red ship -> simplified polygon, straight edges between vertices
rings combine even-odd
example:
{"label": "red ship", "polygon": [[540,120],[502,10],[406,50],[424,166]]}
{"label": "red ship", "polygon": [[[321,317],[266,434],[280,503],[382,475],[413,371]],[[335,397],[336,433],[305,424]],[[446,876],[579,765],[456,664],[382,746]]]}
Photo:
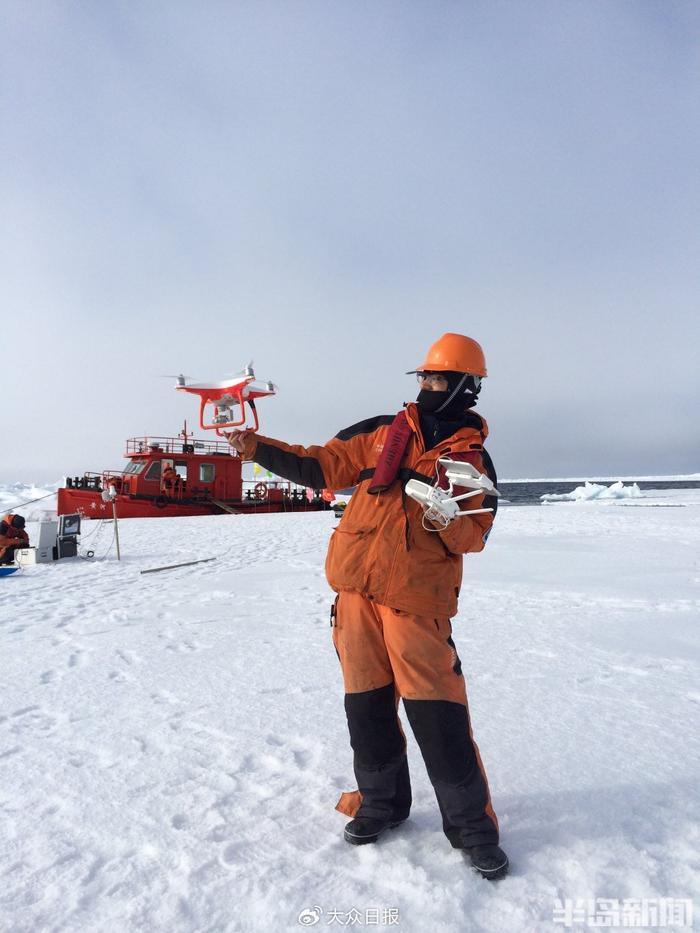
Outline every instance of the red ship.
{"label": "red ship", "polygon": [[227,442],[194,440],[185,427],[176,437],[142,437],[127,440],[125,456],[130,461],[123,471],[87,472],[81,476],[67,477],[65,487],[58,490],[57,515],[77,513],[86,519],[111,517],[113,497],[118,518],[209,515],[213,514],[317,511],[331,509],[332,494],[325,490],[307,490],[279,480],[247,481],[242,479],[242,462]]}

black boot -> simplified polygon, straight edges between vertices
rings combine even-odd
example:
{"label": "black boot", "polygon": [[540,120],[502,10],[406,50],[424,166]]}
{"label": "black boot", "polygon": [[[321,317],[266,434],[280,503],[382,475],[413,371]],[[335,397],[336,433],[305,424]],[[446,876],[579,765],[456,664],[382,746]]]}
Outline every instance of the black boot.
{"label": "black boot", "polygon": [[404,821],[402,820],[395,821],[375,819],[367,817],[357,817],[346,824],[344,831],[344,838],[346,842],[355,845],[361,845],[376,842],[380,835],[386,830],[397,826]]}
{"label": "black boot", "polygon": [[507,874],[509,865],[508,857],[500,847],[494,844],[484,844],[463,849],[473,869],[483,877],[493,881],[502,878]]}

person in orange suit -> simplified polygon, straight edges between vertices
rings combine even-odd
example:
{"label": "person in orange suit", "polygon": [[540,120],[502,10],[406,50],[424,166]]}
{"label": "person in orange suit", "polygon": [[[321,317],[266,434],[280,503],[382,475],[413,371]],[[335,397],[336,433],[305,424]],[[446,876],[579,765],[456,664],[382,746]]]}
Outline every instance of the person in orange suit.
{"label": "person in orange suit", "polygon": [[341,665],[345,689],[345,705],[358,789],[342,796],[337,808],[352,818],[343,831],[346,842],[357,845],[371,843],[407,819],[412,801],[405,738],[396,710],[400,699],[417,740],[438,801],[445,834],[453,847],[463,850],[471,866],[487,879],[501,878],[508,871],[508,858],[499,845],[498,824],[480,754],[472,735],[464,676],[452,634],[451,618],[456,614],[464,554],[483,550],[493,522],[497,503],[495,495],[479,494],[468,501],[475,514],[434,522],[405,489],[410,478],[440,486],[447,485],[439,458],[466,462],[496,483],[495,469],[483,443],[489,432],[485,419],[473,410],[487,370],[482,347],[468,336],[448,333],[433,344],[416,372],[420,390],[415,403],[407,403],[401,413],[370,418],[343,430],[323,446],[301,447],[243,430],[230,433],[229,441],[242,457],[306,487],[337,489],[357,486],[329,542],[325,575],[337,595],[331,617],[333,640]]}
{"label": "person in orange suit", "polygon": [[29,537],[25,529],[25,520],[23,516],[11,513],[6,515],[0,523],[0,564],[9,564],[13,562],[16,550],[29,547]]}
{"label": "person in orange suit", "polygon": [[165,495],[171,498],[179,497],[182,489],[182,480],[178,473],[172,466],[168,465],[163,471],[162,476],[162,488]]}

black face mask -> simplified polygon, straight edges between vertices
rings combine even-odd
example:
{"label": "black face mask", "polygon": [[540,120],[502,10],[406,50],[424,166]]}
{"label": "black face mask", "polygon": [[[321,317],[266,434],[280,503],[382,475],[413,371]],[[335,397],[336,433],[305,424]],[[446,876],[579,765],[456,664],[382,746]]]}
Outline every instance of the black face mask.
{"label": "black face mask", "polygon": [[468,410],[474,407],[477,403],[477,397],[470,393],[462,393],[453,398],[446,407],[442,408],[450,395],[450,390],[442,391],[435,391],[420,389],[416,401],[420,412],[428,414],[435,414],[440,420],[456,420]]}
{"label": "black face mask", "polygon": [[419,408],[422,412],[429,413],[435,413],[447,400],[450,394],[449,390],[441,391],[434,391],[426,389],[420,389],[416,400]]}

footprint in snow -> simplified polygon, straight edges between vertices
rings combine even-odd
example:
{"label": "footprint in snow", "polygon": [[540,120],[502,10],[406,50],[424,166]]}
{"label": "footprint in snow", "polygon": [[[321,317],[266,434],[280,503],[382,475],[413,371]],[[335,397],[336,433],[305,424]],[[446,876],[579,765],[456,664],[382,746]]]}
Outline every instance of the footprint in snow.
{"label": "footprint in snow", "polygon": [[171,824],[175,830],[182,830],[187,828],[189,824],[186,815],[179,813],[174,815],[171,819]]}
{"label": "footprint in snow", "polygon": [[127,676],[124,672],[120,671],[112,671],[107,675],[112,682],[121,684],[122,683],[128,683],[133,682],[133,678]]}
{"label": "footprint in snow", "polygon": [[188,641],[182,642],[171,642],[165,646],[167,650],[177,653],[187,653],[199,651],[200,647],[196,644]]}
{"label": "footprint in snow", "polygon": [[107,864],[107,860],[99,855],[93,862],[86,874],[83,877],[80,882],[82,886],[87,886],[93,882]]}
{"label": "footprint in snow", "polygon": [[228,825],[224,824],[219,824],[212,829],[208,835],[208,839],[213,842],[220,843],[225,841],[230,838],[230,829]]}
{"label": "footprint in snow", "polygon": [[238,846],[231,844],[224,848],[221,854],[221,858],[224,863],[228,865],[232,865],[241,861],[241,853]]}
{"label": "footprint in snow", "polygon": [[175,705],[179,704],[179,700],[176,695],[167,690],[162,690],[150,694],[150,698],[158,705]]}
{"label": "footprint in snow", "polygon": [[128,666],[131,666],[141,661],[140,657],[132,652],[122,649],[117,649],[115,653],[118,659],[119,659]]}
{"label": "footprint in snow", "polygon": [[301,770],[305,770],[311,765],[313,758],[312,754],[306,750],[294,750],[293,755],[295,763]]}

